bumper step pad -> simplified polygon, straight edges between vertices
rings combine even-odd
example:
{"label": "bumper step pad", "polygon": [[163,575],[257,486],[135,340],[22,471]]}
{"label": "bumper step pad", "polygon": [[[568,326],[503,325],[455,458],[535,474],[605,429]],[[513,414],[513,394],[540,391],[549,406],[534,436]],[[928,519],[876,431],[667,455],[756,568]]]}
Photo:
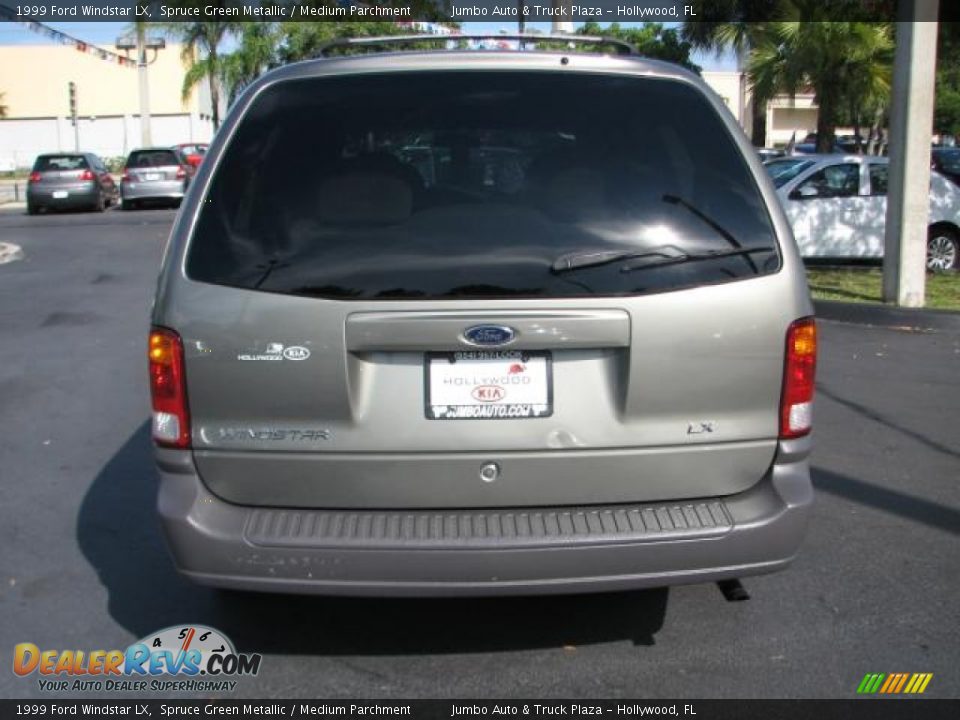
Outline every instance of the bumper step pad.
{"label": "bumper step pad", "polygon": [[721,500],[685,504],[642,504],[555,508],[532,508],[460,511],[308,511],[273,509],[252,509],[245,525],[244,536],[249,543],[262,547],[364,549],[379,548],[470,549],[630,543],[720,536],[732,530],[733,521]]}

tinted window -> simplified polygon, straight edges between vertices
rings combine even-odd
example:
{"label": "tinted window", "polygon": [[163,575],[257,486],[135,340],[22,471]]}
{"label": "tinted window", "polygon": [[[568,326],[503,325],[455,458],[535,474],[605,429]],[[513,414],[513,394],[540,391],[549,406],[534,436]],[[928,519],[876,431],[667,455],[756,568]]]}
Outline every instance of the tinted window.
{"label": "tinted window", "polygon": [[88,169],[88,164],[86,158],[81,155],[57,155],[55,156],[42,156],[37,159],[34,168],[35,171],[43,172],[48,171],[66,171],[82,169]]}
{"label": "tinted window", "polygon": [[[776,271],[780,262],[768,214],[743,157],[716,113],[698,91],[675,81],[546,73],[447,73],[377,75],[286,81],[262,92],[232,138],[203,205],[187,258],[187,272],[193,279],[232,286],[344,299],[389,298],[553,297],[629,294],[735,279]],[[767,248],[766,252],[624,272],[622,262],[558,272],[551,267],[560,255],[611,251],[650,252],[653,260],[685,253],[729,250],[737,245]]]}
{"label": "tinted window", "polygon": [[871,191],[871,195],[876,196],[886,196],[888,191],[888,165],[872,164],[869,167],[869,171]]}
{"label": "tinted window", "polygon": [[769,162],[765,165],[776,187],[781,187],[794,178],[806,169],[814,164],[813,160],[791,159],[785,159]]}
{"label": "tinted window", "polygon": [[136,151],[131,154],[127,162],[127,167],[134,168],[142,168],[172,166],[180,164],[177,154],[169,150],[159,150],[157,151]]}
{"label": "tinted window", "polygon": [[850,197],[858,195],[860,182],[860,166],[856,164],[838,164],[828,166],[810,176],[798,189],[809,188],[816,189],[818,198],[833,198]]}

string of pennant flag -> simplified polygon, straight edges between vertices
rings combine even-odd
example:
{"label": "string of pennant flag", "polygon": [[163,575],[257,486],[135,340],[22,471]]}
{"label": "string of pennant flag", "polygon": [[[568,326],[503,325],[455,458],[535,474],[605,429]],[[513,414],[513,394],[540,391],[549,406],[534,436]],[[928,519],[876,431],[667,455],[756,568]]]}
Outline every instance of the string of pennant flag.
{"label": "string of pennant flag", "polygon": [[[42,23],[30,21],[20,23],[32,31],[57,42],[63,45],[73,46],[77,51],[92,55],[104,61],[130,68],[136,68],[135,60],[88,43],[57,30]],[[6,15],[4,6],[0,6],[0,16]]]}

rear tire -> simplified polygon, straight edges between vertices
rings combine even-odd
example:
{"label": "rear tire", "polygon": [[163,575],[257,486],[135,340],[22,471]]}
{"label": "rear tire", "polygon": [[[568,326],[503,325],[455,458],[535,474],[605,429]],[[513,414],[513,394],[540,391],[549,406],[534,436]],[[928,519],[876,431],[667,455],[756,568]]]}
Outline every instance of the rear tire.
{"label": "rear tire", "polygon": [[40,209],[35,205],[29,202],[26,209],[28,215],[37,215]]}
{"label": "rear tire", "polygon": [[928,232],[927,255],[926,265],[928,270],[935,272],[945,272],[960,267],[960,240],[956,231],[946,226],[935,226],[930,228]]}
{"label": "rear tire", "polygon": [[105,196],[101,192],[98,196],[93,207],[93,211],[103,213],[106,207],[106,200]]}
{"label": "rear tire", "polygon": [[130,211],[136,209],[135,201],[125,199],[121,199],[121,209],[124,211]]}

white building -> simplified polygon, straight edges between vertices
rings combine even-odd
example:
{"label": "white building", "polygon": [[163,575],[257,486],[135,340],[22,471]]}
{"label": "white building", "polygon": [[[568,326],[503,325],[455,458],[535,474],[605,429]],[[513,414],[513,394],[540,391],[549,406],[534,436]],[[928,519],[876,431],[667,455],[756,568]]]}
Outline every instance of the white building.
{"label": "white building", "polygon": [[[123,156],[140,145],[139,89],[137,68],[111,62],[78,50],[71,45],[0,46],[0,92],[4,93],[3,103],[7,106],[7,118],[0,120],[0,167],[29,167],[39,153],[80,150],[93,152],[105,158]],[[180,98],[185,69],[178,45],[168,45],[149,67],[149,91],[152,143],[156,145],[209,141],[212,135],[212,107],[207,83],[202,81],[185,101]],[[78,119],[76,132],[70,120],[68,84],[75,83]]]}

